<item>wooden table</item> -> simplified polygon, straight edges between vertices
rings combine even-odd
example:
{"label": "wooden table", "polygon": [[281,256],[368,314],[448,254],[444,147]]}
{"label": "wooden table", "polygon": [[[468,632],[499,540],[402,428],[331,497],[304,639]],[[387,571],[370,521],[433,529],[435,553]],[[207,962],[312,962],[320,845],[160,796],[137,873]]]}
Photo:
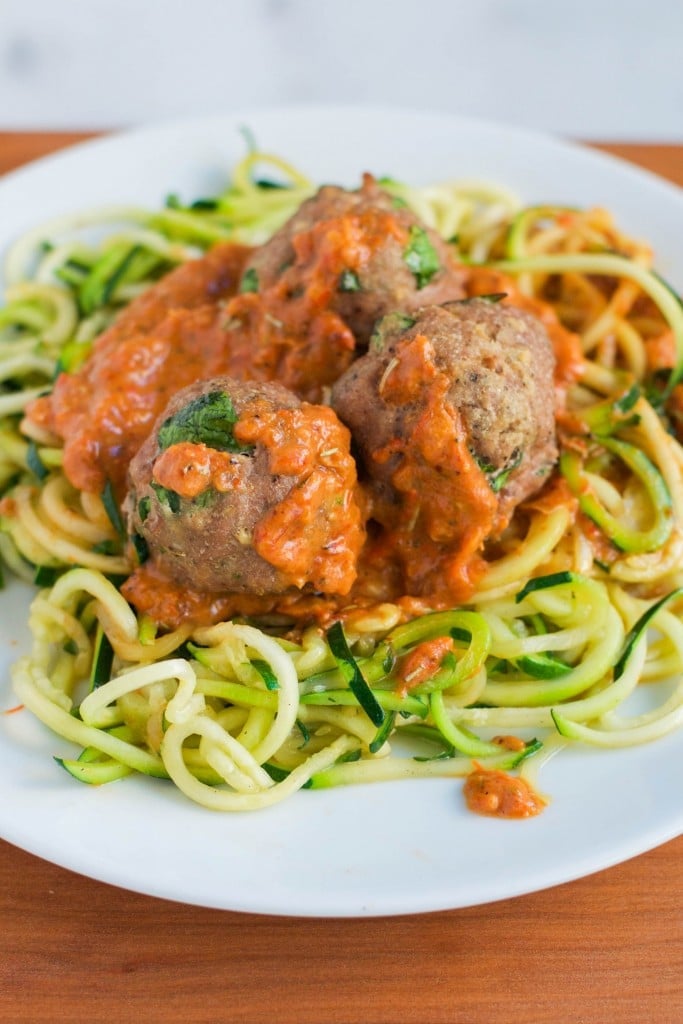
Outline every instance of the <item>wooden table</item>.
{"label": "wooden table", "polygon": [[[164,1022],[168,1024],[215,1024],[219,1022],[285,1024],[494,1024],[606,1024],[617,1019],[622,1024],[682,1024],[683,1015],[683,837],[637,858],[585,879],[536,894],[467,910],[374,920],[305,920],[245,915],[191,907],[133,894],[77,876],[0,842],[0,1021],[20,1024]],[[83,134],[0,134],[0,173],[82,138]],[[610,145],[602,147],[683,184],[683,146]]]}

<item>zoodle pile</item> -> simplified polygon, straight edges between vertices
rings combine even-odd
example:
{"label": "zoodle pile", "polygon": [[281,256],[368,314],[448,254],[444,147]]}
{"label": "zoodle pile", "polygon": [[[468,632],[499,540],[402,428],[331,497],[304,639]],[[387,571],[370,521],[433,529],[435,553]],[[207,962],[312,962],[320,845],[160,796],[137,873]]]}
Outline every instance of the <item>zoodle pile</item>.
{"label": "zoodle pile", "polygon": [[[76,487],[64,471],[62,441],[25,412],[52,388],[57,377],[86,365],[95,341],[135,299],[179,265],[226,241],[256,247],[272,236],[316,189],[306,177],[278,157],[253,151],[238,165],[222,195],[187,203],[172,195],[160,210],[112,207],[42,225],[12,245],[5,264],[6,304],[0,312],[0,556],[8,571],[39,588],[29,611],[33,649],[13,666],[13,686],[20,704],[80,751],[56,760],[82,783],[104,784],[134,773],[171,780],[187,797],[213,810],[248,810],[266,807],[302,789],[413,778],[460,777],[472,809],[505,816],[530,816],[545,802],[533,792],[539,767],[570,743],[617,748],[659,739],[683,723],[683,310],[679,298],[654,269],[650,247],[623,235],[606,210],[523,205],[503,187],[467,181],[417,188],[386,178],[378,184],[440,235],[461,267],[470,295],[519,304],[577,337],[578,362],[558,415],[559,458],[540,493],[517,507],[505,528],[482,548],[483,565],[470,597],[450,608],[424,600],[339,601],[322,616],[239,611],[219,621],[162,623],[130,602],[120,589],[148,555],[143,538],[129,534],[118,493],[108,480],[98,493]],[[624,706],[636,689],[660,693],[643,714]]]}

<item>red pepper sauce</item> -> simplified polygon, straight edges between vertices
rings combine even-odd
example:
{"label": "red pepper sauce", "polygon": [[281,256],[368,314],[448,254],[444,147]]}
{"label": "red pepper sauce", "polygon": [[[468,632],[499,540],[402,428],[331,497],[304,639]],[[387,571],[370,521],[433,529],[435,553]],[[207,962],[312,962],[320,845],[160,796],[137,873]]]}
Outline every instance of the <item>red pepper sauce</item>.
{"label": "red pepper sauce", "polygon": [[231,244],[219,244],[201,259],[188,261],[164,277],[123,310],[114,324],[99,337],[88,360],[78,372],[60,374],[52,394],[33,402],[26,415],[64,440],[64,472],[72,484],[80,490],[99,494],[110,479],[119,497],[123,496],[128,465],[172,395],[189,383],[227,372],[225,315],[219,300],[234,292],[250,250]]}
{"label": "red pepper sauce", "polygon": [[356,500],[356,465],[350,454],[350,435],[331,408],[303,403],[299,408],[284,410],[245,410],[234,428],[235,438],[243,444],[261,444],[269,451],[269,470],[275,475],[300,477],[285,498],[265,514],[254,527],[253,547],[263,559],[276,567],[298,588],[308,584],[325,593],[348,594],[356,577],[356,565],[365,537],[360,506]]}
{"label": "red pepper sauce", "polygon": [[448,401],[449,379],[435,365],[431,344],[425,336],[418,336],[398,347],[396,365],[385,381],[381,395],[387,403],[420,410],[403,439],[397,438],[375,457],[380,461],[388,459],[398,452],[402,455],[401,464],[392,477],[392,484],[401,496],[401,504],[375,508],[376,516],[388,532],[384,542],[402,559],[407,593],[428,594],[447,603],[461,603],[471,596],[484,568],[481,552],[484,541],[499,526],[498,499],[469,450],[467,434],[458,412]]}
{"label": "red pepper sauce", "polygon": [[511,776],[502,771],[485,769],[478,767],[467,776],[463,791],[468,809],[482,815],[506,818],[525,818],[538,815],[545,808],[545,801],[537,795],[525,780]]}
{"label": "red pepper sauce", "polygon": [[122,585],[121,592],[140,614],[149,616],[164,629],[172,630],[188,622],[198,626],[210,625],[239,615],[248,617],[268,614],[274,609],[275,599],[246,595],[219,595],[198,592],[173,580],[150,558],[135,570]]}
{"label": "red pepper sauce", "polygon": [[266,596],[243,594],[216,595],[199,592],[183,584],[176,584],[151,558],[134,571],[121,587],[121,594],[143,615],[147,615],[165,629],[173,629],[189,622],[197,626],[210,625],[236,616],[251,617],[275,616],[282,630],[295,629],[297,623],[314,623],[324,628],[342,616],[348,600],[340,596],[330,596],[295,589],[279,595]]}
{"label": "red pepper sauce", "polygon": [[446,655],[454,652],[454,644],[451,637],[437,637],[418,644],[405,656],[396,674],[398,692],[404,695],[410,690],[433,678],[439,670]]}
{"label": "red pepper sauce", "polygon": [[153,466],[153,478],[158,484],[188,499],[196,498],[210,488],[222,493],[228,492],[241,485],[241,477],[236,471],[229,452],[221,451],[209,447],[202,443],[180,442],[169,447],[160,453]]}
{"label": "red pepper sauce", "polygon": [[278,381],[311,402],[319,402],[325,391],[352,363],[356,345],[352,332],[335,309],[341,275],[345,272],[361,273],[375,253],[391,235],[402,245],[408,244],[408,232],[390,211],[370,209],[359,213],[349,213],[320,222],[294,236],[292,242],[295,258],[291,266],[284,269],[274,283],[260,287],[259,291],[236,296],[228,305],[226,310],[232,336],[231,345],[247,345],[251,360],[251,375],[256,379]]}

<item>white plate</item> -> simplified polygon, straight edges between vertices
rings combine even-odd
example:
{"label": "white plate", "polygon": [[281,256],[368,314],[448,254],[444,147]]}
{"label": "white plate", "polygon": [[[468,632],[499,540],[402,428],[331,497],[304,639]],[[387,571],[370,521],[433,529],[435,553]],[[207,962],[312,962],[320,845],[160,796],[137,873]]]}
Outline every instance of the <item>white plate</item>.
{"label": "white plate", "polygon": [[[489,820],[466,813],[458,781],[415,781],[301,794],[283,805],[253,814],[222,816],[191,805],[169,785],[134,777],[100,789],[79,785],[56,766],[51,756],[68,754],[69,746],[22,712],[0,718],[0,834],[13,844],[82,874],[137,891],[199,905],[245,911],[314,916],[359,916],[416,912],[475,905],[551,886],[617,863],[678,835],[683,825],[680,766],[683,760],[683,734],[648,746],[610,753],[578,749],[561,754],[546,767],[541,781],[553,802],[539,818],[521,822]],[[653,241],[659,270],[680,289],[683,285],[683,195],[671,186],[612,159],[555,140],[506,127],[447,116],[386,109],[308,108],[240,114],[145,129],[76,147],[9,175],[0,185],[1,244],[45,218],[98,203],[139,202],[158,205],[171,190],[187,198],[219,191],[232,163],[244,154],[239,126],[248,124],[261,146],[293,160],[315,180],[355,184],[363,170],[391,174],[418,185],[448,178],[475,177],[504,182],[526,201],[608,206],[627,232]],[[27,644],[28,589],[14,584],[0,596],[0,708],[14,705],[6,667]]]}

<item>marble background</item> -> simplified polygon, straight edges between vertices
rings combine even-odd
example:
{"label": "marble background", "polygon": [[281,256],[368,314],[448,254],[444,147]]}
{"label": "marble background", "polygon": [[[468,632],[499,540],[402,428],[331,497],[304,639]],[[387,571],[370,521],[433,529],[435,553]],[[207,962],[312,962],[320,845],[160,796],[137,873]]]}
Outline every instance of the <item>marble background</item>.
{"label": "marble background", "polygon": [[586,139],[670,141],[683,140],[683,0],[347,0],[0,0],[0,128],[110,128],[162,118],[298,102],[390,103],[476,115]]}

